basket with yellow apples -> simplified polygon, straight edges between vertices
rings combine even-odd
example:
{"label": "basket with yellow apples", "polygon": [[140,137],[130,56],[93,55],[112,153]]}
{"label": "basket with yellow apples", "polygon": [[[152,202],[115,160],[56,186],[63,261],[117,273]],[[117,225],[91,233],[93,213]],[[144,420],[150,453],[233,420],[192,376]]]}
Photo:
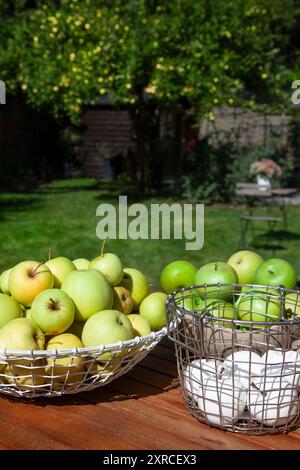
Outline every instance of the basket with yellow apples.
{"label": "basket with yellow apples", "polygon": [[11,269],[4,271],[0,278],[0,393],[30,398],[43,396],[50,397],[87,391],[105,385],[128,371],[146,356],[166,334],[165,304],[167,295],[161,292],[149,293],[149,285],[141,271],[133,268],[124,268],[119,258],[113,253],[102,254],[93,260],[79,259],[72,261],[64,257],[55,258],[43,263],[33,261],[21,262]]}
{"label": "basket with yellow apples", "polygon": [[[279,433],[286,432],[299,426],[300,420],[299,394],[300,390],[300,291],[296,290],[296,273],[290,264],[278,258],[259,262],[255,269],[248,269],[248,278],[256,283],[240,283],[239,279],[248,280],[241,262],[235,269],[228,263],[210,263],[199,269],[194,277],[194,286],[182,288],[170,294],[167,303],[167,313],[168,335],[175,345],[177,361],[183,399],[190,413],[202,423],[208,424],[228,431],[251,434]],[[224,282],[226,275],[228,282]]]}

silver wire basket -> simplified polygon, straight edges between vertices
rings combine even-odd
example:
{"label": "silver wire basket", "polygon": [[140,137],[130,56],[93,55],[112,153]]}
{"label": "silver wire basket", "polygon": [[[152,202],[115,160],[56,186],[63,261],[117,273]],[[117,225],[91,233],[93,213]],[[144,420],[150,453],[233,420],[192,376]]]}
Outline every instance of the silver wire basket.
{"label": "silver wire basket", "polygon": [[168,335],[175,345],[177,364],[183,400],[190,413],[201,422],[229,431],[250,434],[282,433],[298,427],[300,423],[299,396],[300,388],[300,292],[277,287],[234,284],[215,284],[198,286],[179,290],[170,295],[166,304]]}
{"label": "silver wire basket", "polygon": [[146,336],[135,338],[131,340],[114,344],[102,345],[98,347],[79,348],[52,351],[42,350],[20,351],[0,350],[0,393],[17,397],[33,398],[38,397],[52,397],[92,390],[105,385],[129,371],[151,351],[167,333],[167,329],[163,328]]}

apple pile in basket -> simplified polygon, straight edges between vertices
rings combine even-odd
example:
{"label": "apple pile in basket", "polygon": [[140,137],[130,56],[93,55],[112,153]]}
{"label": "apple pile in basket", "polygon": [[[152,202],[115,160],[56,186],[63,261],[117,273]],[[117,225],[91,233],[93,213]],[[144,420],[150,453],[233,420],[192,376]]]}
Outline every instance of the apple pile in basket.
{"label": "apple pile in basket", "polygon": [[[162,272],[161,277],[162,288],[169,293],[182,288],[187,288],[191,286],[201,286],[191,295],[185,295],[177,294],[178,306],[188,310],[200,313],[207,311],[213,317],[229,320],[239,320],[247,322],[261,322],[261,328],[265,322],[278,322],[282,320],[282,313],[280,297],[275,287],[281,287],[292,290],[296,288],[297,282],[296,272],[292,265],[283,259],[275,258],[264,260],[259,254],[245,249],[234,254],[225,262],[212,262],[204,265],[198,270],[191,263],[184,261],[175,261],[166,266]],[[295,308],[300,311],[300,292],[290,292],[285,295],[285,310],[288,318],[289,307],[292,313],[299,315]],[[218,322],[218,326],[229,327],[233,326],[230,321]],[[233,291],[232,284],[247,284],[239,288]]]}
{"label": "apple pile in basket", "polygon": [[[44,263],[33,261],[24,261],[3,272],[0,278],[0,350],[28,351],[35,350],[43,350],[56,351],[118,343],[132,339],[138,336],[145,336],[164,327],[166,323],[165,310],[166,294],[162,292],[149,293],[149,284],[142,272],[134,268],[124,268],[118,256],[112,253],[106,253],[102,251],[100,255],[91,261],[82,258],[72,261],[65,257],[53,258]],[[68,366],[66,362],[72,358],[64,358],[64,365]]]}

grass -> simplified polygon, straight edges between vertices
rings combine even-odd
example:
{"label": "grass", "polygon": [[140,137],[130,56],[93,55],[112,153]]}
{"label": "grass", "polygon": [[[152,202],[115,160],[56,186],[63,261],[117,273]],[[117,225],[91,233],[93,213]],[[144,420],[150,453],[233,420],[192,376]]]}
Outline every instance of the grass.
{"label": "grass", "polygon": [[[143,199],[130,187],[124,187],[117,183],[100,182],[92,179],[78,179],[67,181],[57,181],[43,187],[31,194],[0,194],[0,271],[4,270],[22,260],[30,259],[47,260],[49,247],[53,248],[54,256],[66,256],[72,259],[79,257],[93,258],[100,253],[100,243],[96,235],[96,226],[100,219],[96,215],[96,208],[100,203],[109,202],[117,204],[119,194],[129,194],[129,202],[143,202],[148,206],[153,202],[174,202],[171,198]],[[196,251],[185,251],[185,240],[108,240],[105,251],[112,251],[119,255],[126,266],[137,267],[147,275],[154,289],[159,287],[159,276],[163,266],[175,259],[189,260],[199,267],[208,262],[216,260],[226,260],[233,252],[237,251],[240,239],[240,216],[246,209],[223,206],[205,206],[205,241],[203,249]],[[300,277],[300,207],[289,208],[288,230],[279,225],[271,241],[268,234],[257,237],[256,242],[260,242],[260,247],[254,247],[264,257],[278,256],[292,262]],[[277,247],[275,253],[263,246],[266,240]],[[263,224],[261,228],[266,232],[266,228]]]}

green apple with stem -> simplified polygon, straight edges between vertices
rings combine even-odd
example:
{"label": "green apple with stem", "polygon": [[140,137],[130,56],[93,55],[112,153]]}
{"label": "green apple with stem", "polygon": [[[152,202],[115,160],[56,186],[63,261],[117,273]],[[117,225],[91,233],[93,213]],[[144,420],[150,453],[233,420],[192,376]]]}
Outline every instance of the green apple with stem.
{"label": "green apple with stem", "polygon": [[238,278],[238,282],[241,284],[253,284],[255,274],[257,269],[263,262],[263,258],[258,254],[254,252],[247,250],[242,250],[244,251],[239,251],[235,253],[228,259],[227,264],[234,268],[237,274]]}
{"label": "green apple with stem", "polygon": [[105,239],[102,244],[100,256],[97,257],[92,260],[89,265],[89,269],[95,269],[99,270],[103,274],[104,274],[107,279],[112,286],[118,285],[121,281],[123,277],[123,266],[121,261],[119,257],[113,253],[104,253]]}
{"label": "green apple with stem", "polygon": [[124,272],[122,281],[121,281],[120,285],[126,288],[130,293],[133,300],[133,306],[132,311],[134,312],[138,310],[140,304],[144,298],[148,295],[149,291],[149,285],[147,280],[143,273],[139,270],[134,268],[124,268]]}
{"label": "green apple with stem", "polygon": [[3,272],[2,273],[0,277],[0,291],[5,294],[10,294],[9,289],[9,278],[12,268],[11,268],[9,269],[8,269]]}
{"label": "green apple with stem", "polygon": [[75,305],[75,321],[85,321],[99,311],[111,308],[113,304],[113,292],[111,286],[104,275],[100,272],[94,269],[88,269],[90,270],[78,271],[74,271],[69,274],[62,285],[62,291],[66,292],[73,301]]}
{"label": "green apple with stem", "polygon": [[12,320],[14,319],[23,317],[23,310],[15,299],[6,294],[0,294],[0,328],[1,328],[6,324]]}
{"label": "green apple with stem", "polygon": [[[244,296],[239,303],[238,308],[238,315],[240,320],[248,322],[277,322],[281,321],[282,312],[281,311],[281,304],[279,299],[260,293],[253,293]],[[253,325],[253,328],[266,328],[266,325]]]}
{"label": "green apple with stem", "polygon": [[31,306],[31,318],[46,335],[58,335],[64,332],[72,325],[75,315],[75,306],[72,300],[67,293],[59,289],[52,288],[54,289],[49,289],[42,292],[36,297]]}
{"label": "green apple with stem", "polygon": [[191,263],[186,261],[174,261],[165,266],[161,273],[160,281],[163,291],[167,293],[171,293],[181,288],[192,286],[194,281],[195,276],[197,272],[197,268]]}
{"label": "green apple with stem", "polygon": [[54,279],[53,275],[49,269],[45,264],[34,261],[25,261],[16,265],[11,271],[9,278],[9,291],[11,294],[17,301],[25,306],[30,307],[33,301],[38,294],[44,290],[53,288],[54,283]]}
{"label": "green apple with stem", "polygon": [[287,289],[295,289],[297,282],[297,277],[296,272],[292,265],[286,261],[282,259],[277,258],[273,258],[265,261],[259,266],[255,274],[254,283],[264,285],[276,287],[281,286]]}
{"label": "green apple with stem", "polygon": [[[134,337],[134,333],[132,325],[130,321],[125,314],[116,310],[105,310],[97,313],[87,320],[82,331],[82,341],[85,347],[99,346],[102,345],[118,343],[120,341],[128,341]],[[97,359],[102,360],[111,358],[112,353],[104,353]]]}
{"label": "green apple with stem", "polygon": [[54,288],[61,288],[61,286],[63,282],[66,278],[69,273],[76,270],[76,268],[72,261],[65,257],[56,257],[58,258],[49,259],[45,264],[50,270],[52,273],[54,277]]}
{"label": "green apple with stem", "polygon": [[168,297],[166,293],[160,292],[155,292],[150,294],[141,302],[140,309],[140,315],[144,318],[150,323],[151,329],[155,331],[159,330],[165,326],[166,326],[166,316],[165,305]]}
{"label": "green apple with stem", "polygon": [[89,268],[90,260],[89,260],[85,258],[78,258],[74,260],[73,259],[73,263],[77,270],[85,270]]}
{"label": "green apple with stem", "polygon": [[151,332],[151,326],[148,320],[140,315],[141,314],[131,314],[127,315],[127,317],[130,321],[132,325],[134,333],[134,336],[145,336],[150,334]]}
{"label": "green apple with stem", "polygon": [[[238,277],[236,271],[230,266],[226,263],[222,262],[213,262],[205,265],[200,268],[197,272],[194,280],[194,284],[201,286],[198,290],[199,294],[202,298],[211,298],[225,300],[229,299],[232,295],[233,291],[231,284],[238,283]],[[230,285],[217,287],[218,283],[223,284],[228,284]],[[216,286],[211,286],[212,283]]]}

